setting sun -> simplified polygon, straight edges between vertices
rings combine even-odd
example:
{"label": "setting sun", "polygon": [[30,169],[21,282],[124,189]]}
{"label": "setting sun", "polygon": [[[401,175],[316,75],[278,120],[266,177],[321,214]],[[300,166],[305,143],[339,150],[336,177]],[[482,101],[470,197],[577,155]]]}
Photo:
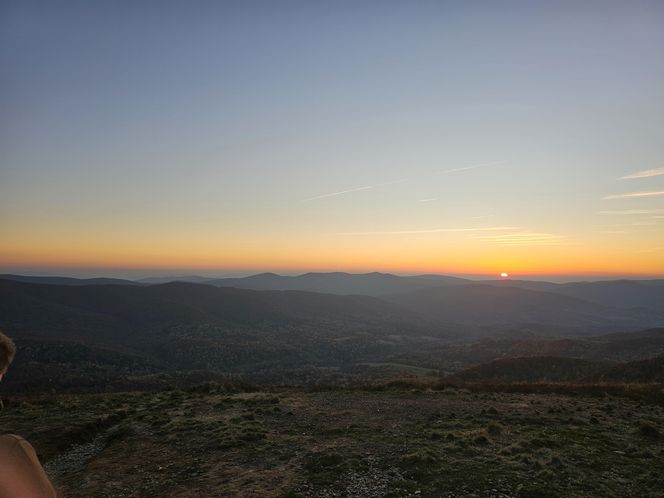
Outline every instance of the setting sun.
{"label": "setting sun", "polygon": [[504,279],[509,277],[509,274],[505,272],[502,272],[500,275],[500,277]]}

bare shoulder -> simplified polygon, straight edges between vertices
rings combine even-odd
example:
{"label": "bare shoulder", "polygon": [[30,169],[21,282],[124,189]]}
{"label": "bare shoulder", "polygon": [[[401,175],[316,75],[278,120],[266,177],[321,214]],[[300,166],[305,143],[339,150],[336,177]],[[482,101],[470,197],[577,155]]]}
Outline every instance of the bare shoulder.
{"label": "bare shoulder", "polygon": [[0,451],[9,451],[14,450],[24,444],[29,444],[25,439],[20,436],[13,434],[2,434],[0,437]]}
{"label": "bare shoulder", "polygon": [[31,454],[35,453],[33,446],[21,436],[13,434],[0,435],[0,454],[14,453],[18,452]]}
{"label": "bare shoulder", "polygon": [[22,437],[12,434],[0,435],[0,496],[19,496],[29,498],[45,498],[57,496],[55,491],[43,469],[31,444]]}
{"label": "bare shoulder", "polygon": [[12,434],[0,435],[0,456],[3,461],[3,466],[22,460],[31,458],[35,453],[34,449],[30,443],[20,436]]}
{"label": "bare shoulder", "polygon": [[4,434],[0,435],[0,442],[6,443],[13,442],[25,441],[26,440],[22,437],[18,435],[14,434]]}

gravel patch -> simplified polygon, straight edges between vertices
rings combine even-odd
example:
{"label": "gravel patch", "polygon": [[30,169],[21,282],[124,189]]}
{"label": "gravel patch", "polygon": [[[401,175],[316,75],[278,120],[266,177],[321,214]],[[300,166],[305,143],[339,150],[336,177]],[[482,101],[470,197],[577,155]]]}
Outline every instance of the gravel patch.
{"label": "gravel patch", "polygon": [[97,435],[93,440],[87,443],[72,446],[71,448],[47,462],[44,466],[45,471],[52,480],[58,480],[62,475],[71,473],[83,469],[87,463],[102,451],[105,448],[108,435],[107,431]]}
{"label": "gravel patch", "polygon": [[[351,470],[342,475],[333,486],[317,486],[310,483],[304,483],[297,489],[298,493],[308,498],[383,498],[393,489],[392,485],[395,480],[402,480],[403,476],[397,468],[383,469],[378,467],[376,459],[367,458],[368,469],[363,471]],[[419,496],[419,491],[412,493],[406,493],[402,496]]]}

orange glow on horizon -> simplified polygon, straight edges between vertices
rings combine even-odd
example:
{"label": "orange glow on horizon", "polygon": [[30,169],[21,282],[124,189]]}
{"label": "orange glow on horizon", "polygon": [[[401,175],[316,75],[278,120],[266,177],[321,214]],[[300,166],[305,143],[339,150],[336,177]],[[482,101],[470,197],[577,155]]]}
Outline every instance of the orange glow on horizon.
{"label": "orange glow on horizon", "polygon": [[573,254],[566,258],[560,257],[559,250],[554,255],[541,251],[526,257],[521,252],[488,254],[472,249],[439,254],[432,251],[418,251],[409,256],[387,248],[379,255],[361,248],[355,251],[341,252],[333,250],[302,251],[275,250],[270,254],[263,254],[255,248],[248,247],[243,250],[226,251],[212,254],[199,249],[173,254],[169,251],[132,250],[119,248],[94,251],[75,250],[68,248],[46,253],[36,250],[8,251],[0,247],[0,266],[42,269],[55,268],[142,269],[149,270],[188,269],[201,272],[246,271],[267,271],[291,273],[314,271],[343,271],[360,273],[375,271],[409,274],[447,274],[492,275],[496,267],[508,267],[521,278],[536,275],[590,275],[651,276],[664,275],[664,269],[661,261],[656,254],[631,260],[617,260],[611,256],[597,257],[590,251]]}
{"label": "orange glow on horizon", "polygon": [[664,275],[664,243],[659,250],[657,238],[651,243],[655,250],[645,251],[638,242],[627,239],[621,244],[609,244],[601,239],[581,239],[570,245],[502,245],[490,239],[476,239],[470,234],[430,234],[394,237],[358,237],[298,232],[268,232],[216,233],[197,229],[187,232],[173,226],[172,230],[132,230],[103,233],[90,231],[42,232],[26,230],[0,241],[0,268],[93,268],[149,270],[188,269],[192,271],[241,272],[266,271],[296,273],[312,271],[387,272],[406,274],[423,274],[496,275],[496,269],[509,268],[509,273],[526,279],[530,275],[588,275],[653,276]]}

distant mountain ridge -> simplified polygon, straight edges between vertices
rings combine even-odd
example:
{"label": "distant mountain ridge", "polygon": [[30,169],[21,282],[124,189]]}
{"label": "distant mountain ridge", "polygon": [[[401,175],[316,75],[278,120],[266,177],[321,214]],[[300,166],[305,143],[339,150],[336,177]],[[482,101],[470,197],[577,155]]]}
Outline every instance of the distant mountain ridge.
{"label": "distant mountain ridge", "polygon": [[206,283],[216,278],[212,277],[206,277],[195,275],[182,275],[178,276],[150,277],[142,278],[135,281],[144,284],[155,285],[173,282],[198,283]]}
{"label": "distant mountain ridge", "polygon": [[131,285],[136,286],[142,283],[130,280],[114,278],[99,277],[82,279],[70,277],[48,276],[31,276],[8,274],[0,274],[0,280],[9,280],[27,283],[73,286],[104,285]]}
{"label": "distant mountain ridge", "polygon": [[298,291],[340,295],[361,295],[381,298],[432,316],[451,315],[444,319],[478,325],[504,323],[551,323],[576,326],[599,325],[612,321],[616,326],[655,326],[664,324],[664,279],[575,282],[560,284],[542,281],[514,280],[509,279],[477,281],[441,275],[401,276],[379,272],[356,274],[341,272],[326,273],[309,273],[293,276],[285,276],[272,273],[262,273],[246,277],[228,278],[210,278],[196,275],[164,277],[152,277],[135,281],[105,278],[78,279],[65,277],[44,277],[13,275],[0,275],[0,280],[11,280],[23,282],[73,286],[106,285],[150,286],[173,282],[197,283],[219,287],[264,291]]}
{"label": "distant mountain ridge", "polygon": [[183,282],[255,290],[294,290],[342,295],[365,295],[377,297],[387,297],[405,294],[422,290],[461,285],[480,285],[499,288],[518,288],[533,291],[549,292],[576,298],[589,302],[617,308],[642,308],[664,311],[664,279],[638,280],[611,280],[558,283],[517,279],[475,280],[449,276],[432,274],[405,276],[377,272],[363,273],[330,272],[325,273],[312,272],[293,276],[279,275],[275,273],[262,273],[245,277],[219,278],[194,275],[186,275],[142,278],[136,281],[112,278],[94,278],[82,279],[67,277],[8,275],[0,275],[0,279],[37,283],[65,285],[156,285],[172,282]]}
{"label": "distant mountain ridge", "polygon": [[378,272],[359,274],[354,274],[342,272],[330,273],[308,273],[296,276],[283,276],[272,273],[266,273],[240,278],[228,278],[211,280],[206,282],[211,285],[259,290],[295,290],[336,294],[352,294],[376,296],[378,297],[440,286],[459,285],[472,282],[470,280],[440,275],[402,276]]}

